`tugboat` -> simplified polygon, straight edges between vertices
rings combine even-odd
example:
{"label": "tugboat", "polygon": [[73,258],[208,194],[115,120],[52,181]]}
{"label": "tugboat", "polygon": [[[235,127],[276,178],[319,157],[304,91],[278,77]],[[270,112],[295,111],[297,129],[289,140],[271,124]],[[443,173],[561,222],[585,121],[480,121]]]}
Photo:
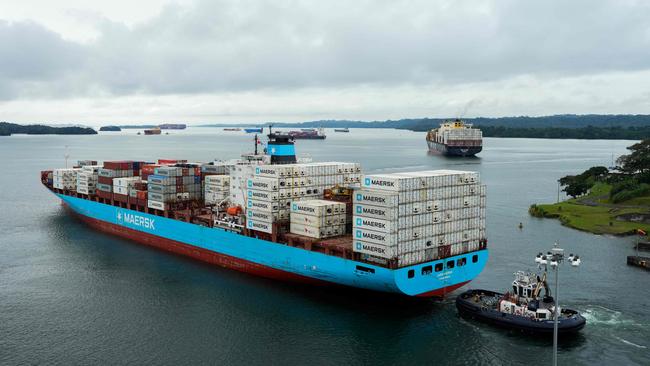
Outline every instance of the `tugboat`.
{"label": "tugboat", "polygon": [[[512,284],[513,290],[504,294],[491,291],[478,289],[466,291],[458,296],[456,300],[456,306],[461,316],[517,331],[530,334],[535,334],[552,336],[554,331],[554,322],[555,302],[551,294],[546,280],[547,276],[546,270],[541,278],[537,274],[518,271]],[[585,326],[586,320],[578,311],[565,308],[558,308],[558,334],[565,334],[575,333]],[[545,291],[544,296],[540,298],[542,287]]]}

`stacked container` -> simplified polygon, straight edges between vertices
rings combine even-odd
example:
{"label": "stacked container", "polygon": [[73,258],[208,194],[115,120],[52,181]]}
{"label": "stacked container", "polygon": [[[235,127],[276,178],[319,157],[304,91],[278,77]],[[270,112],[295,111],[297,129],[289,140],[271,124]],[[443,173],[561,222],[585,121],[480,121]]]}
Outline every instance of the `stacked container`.
{"label": "stacked container", "polygon": [[365,176],[362,180],[362,189],[354,192],[353,250],[367,256],[389,259],[397,258],[399,267],[478,250],[480,241],[485,238],[485,187],[480,185],[478,174],[473,172],[440,170],[409,173],[400,173]]}
{"label": "stacked container", "polygon": [[214,205],[218,204],[223,201],[229,197],[230,177],[229,175],[208,175],[204,177],[204,200],[206,205]]}
{"label": "stacked container", "polygon": [[83,194],[90,195],[94,195],[95,193],[96,186],[98,182],[98,175],[99,169],[103,167],[100,165],[82,165],[81,170],[77,172],[77,192]]}
{"label": "stacked container", "polygon": [[128,202],[131,192],[136,190],[134,186],[138,183],[142,183],[142,180],[138,176],[134,177],[129,177],[113,178],[113,198],[118,201],[123,202]]}
{"label": "stacked container", "polygon": [[[245,195],[242,200],[247,212],[247,228],[272,233],[272,222],[289,220],[291,203],[295,201],[321,199],[325,189],[338,185],[347,186],[351,184],[358,184],[360,177],[360,164],[353,163],[325,162],[327,163],[313,163],[251,166],[247,168],[237,166],[233,171],[245,173],[248,168],[252,174],[245,181]],[[231,195],[234,203],[238,203],[238,189],[237,184],[231,180]]]}
{"label": "stacked container", "polygon": [[148,200],[147,204],[149,208],[161,210],[169,210],[169,204],[174,203],[201,199],[201,183],[200,168],[196,167],[170,166],[162,166],[154,169],[154,174],[149,176],[147,182]]}
{"label": "stacked container", "polygon": [[290,216],[290,232],[292,233],[319,239],[343,235],[345,234],[346,214],[346,203],[322,200],[307,200],[303,201],[292,202]]}
{"label": "stacked container", "polygon": [[105,161],[103,167],[98,170],[98,181],[96,191],[97,196],[102,198],[109,199],[113,199],[113,179],[118,178],[138,176],[142,162],[126,161]]}
{"label": "stacked container", "polygon": [[75,190],[77,186],[76,179],[77,172],[82,169],[76,168],[69,168],[67,169],[59,169],[53,170],[53,187],[57,189],[68,190]]}

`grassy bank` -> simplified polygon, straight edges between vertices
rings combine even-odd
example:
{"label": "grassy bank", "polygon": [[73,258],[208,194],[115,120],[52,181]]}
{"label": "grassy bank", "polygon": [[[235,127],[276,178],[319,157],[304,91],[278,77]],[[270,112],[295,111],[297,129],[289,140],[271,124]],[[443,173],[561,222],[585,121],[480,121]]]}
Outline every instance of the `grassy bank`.
{"label": "grassy bank", "polygon": [[615,204],[609,201],[609,193],[611,186],[604,183],[597,183],[587,195],[554,204],[535,204],[530,207],[529,213],[536,217],[557,218],[566,226],[580,230],[598,234],[629,235],[635,233],[636,229],[642,229],[650,232],[650,223],[631,221],[630,216],[645,217],[650,219],[650,197],[639,197]]}

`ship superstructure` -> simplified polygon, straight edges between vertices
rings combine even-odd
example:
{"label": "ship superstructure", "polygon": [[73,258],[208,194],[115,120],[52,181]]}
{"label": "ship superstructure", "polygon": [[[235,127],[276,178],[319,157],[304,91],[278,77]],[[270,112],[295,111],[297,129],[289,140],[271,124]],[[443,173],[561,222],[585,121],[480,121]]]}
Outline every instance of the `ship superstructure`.
{"label": "ship superstructure", "polygon": [[474,127],[470,124],[465,123],[459,119],[442,123],[439,128],[430,130],[427,134],[426,139],[430,151],[449,156],[473,156],[482,151],[482,133],[480,129]]}
{"label": "ship superstructure", "polygon": [[217,265],[267,277],[319,284],[333,284],[417,296],[441,296],[469,282],[482,271],[488,258],[485,228],[485,189],[475,172],[445,170],[387,174],[363,174],[358,163],[336,162],[302,162],[296,158],[293,140],[287,135],[276,133],[268,135],[267,154],[245,154],[239,160],[192,164],[182,160],[160,160],[156,163],[139,161],[106,161],[102,164],[81,160],[76,168],[41,172],[41,181],[85,222],[98,229],[148,245]]}

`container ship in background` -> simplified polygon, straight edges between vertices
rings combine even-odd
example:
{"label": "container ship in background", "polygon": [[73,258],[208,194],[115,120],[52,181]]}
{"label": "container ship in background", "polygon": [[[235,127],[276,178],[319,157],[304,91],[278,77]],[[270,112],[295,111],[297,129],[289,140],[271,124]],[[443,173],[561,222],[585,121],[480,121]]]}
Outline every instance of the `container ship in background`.
{"label": "container ship in background", "polygon": [[292,139],[326,139],[326,135],[323,128],[319,128],[318,130],[311,128],[306,129],[302,129],[299,131],[289,131],[288,134]]}
{"label": "container ship in background", "polygon": [[145,129],[144,132],[145,135],[160,135],[162,131],[161,132],[161,128],[157,127],[156,127],[149,129]]}
{"label": "container ship in background", "polygon": [[465,123],[459,119],[442,123],[439,128],[430,130],[427,134],[426,139],[430,151],[442,154],[448,156],[461,156],[466,157],[475,155],[482,151],[482,133],[480,129],[474,127],[470,124]]}
{"label": "container ship in background", "polygon": [[140,161],[80,161],[76,168],[41,171],[41,182],[87,224],[101,231],[127,238],[143,244],[220,266],[270,278],[320,285],[340,285],[411,296],[434,297],[443,296],[469,282],[482,271],[488,259],[485,231],[485,189],[475,172],[445,170],[363,175],[359,163],[331,162],[305,162],[296,159],[294,144],[290,135],[270,133],[266,151],[270,154],[244,154],[240,160],[191,163],[181,160],[159,160],[155,163]]}
{"label": "container ship in background", "polygon": [[185,124],[162,124],[158,126],[161,129],[166,130],[164,129],[178,130],[182,130],[187,128],[187,125]]}

